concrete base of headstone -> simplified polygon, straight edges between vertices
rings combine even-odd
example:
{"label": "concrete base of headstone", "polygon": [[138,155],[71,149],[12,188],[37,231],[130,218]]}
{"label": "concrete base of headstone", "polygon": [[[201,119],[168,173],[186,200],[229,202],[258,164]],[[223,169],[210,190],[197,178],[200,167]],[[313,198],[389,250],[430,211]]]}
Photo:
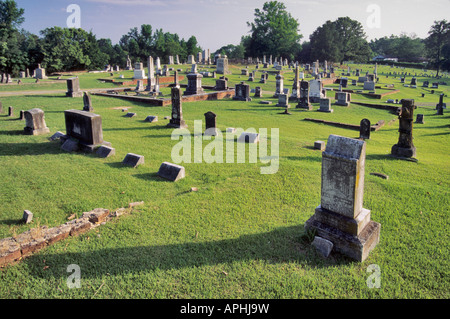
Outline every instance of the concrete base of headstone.
{"label": "concrete base of headstone", "polygon": [[71,91],[73,92],[66,92],[66,97],[75,98],[83,97],[83,92],[81,91],[77,92]]}
{"label": "concrete base of headstone", "polygon": [[305,229],[308,231],[315,231],[317,235],[332,242],[336,251],[360,262],[364,261],[379,242],[380,240],[380,233],[381,225],[378,223],[370,220],[367,225],[362,229],[358,236],[346,232],[327,224],[317,221],[314,214],[305,224]]}
{"label": "concrete base of headstone", "polygon": [[208,136],[217,136],[219,131],[217,128],[209,128],[207,129],[206,129],[203,135]]}
{"label": "concrete base of headstone", "polygon": [[28,127],[25,127],[24,130],[24,134],[27,135],[34,135],[34,136],[46,134],[50,133],[50,129],[46,127],[47,128],[36,129],[34,130]]}
{"label": "concrete base of headstone", "polygon": [[166,162],[164,162],[160,167],[159,171],[158,172],[158,176],[159,176],[170,181],[176,182],[177,181],[184,178],[185,176],[185,168],[182,166]]}
{"label": "concrete base of headstone", "polygon": [[125,165],[133,167],[136,167],[140,165],[144,164],[144,156],[139,155],[131,153],[128,153],[122,162]]}
{"label": "concrete base of headstone", "polygon": [[111,147],[111,143],[106,141],[104,141],[100,144],[87,144],[80,141],[74,138],[70,138],[69,136],[65,135],[64,135],[60,137],[59,138],[61,142],[61,149],[68,152],[79,152],[77,151],[88,153],[94,153],[98,148],[102,146],[106,146]]}
{"label": "concrete base of headstone", "polygon": [[168,125],[167,123],[167,127],[172,128],[188,128],[188,126],[185,122],[184,120],[178,121],[180,122],[175,122],[171,120],[171,121]]}
{"label": "concrete base of headstone", "polygon": [[416,156],[416,147],[406,148],[401,147],[396,144],[392,147],[391,152],[391,154],[392,156],[400,158],[400,159],[405,158],[412,158]]}
{"label": "concrete base of headstone", "polygon": [[97,149],[96,154],[96,155],[102,158],[107,158],[112,156],[115,155],[115,149],[111,147],[107,146],[101,146]]}

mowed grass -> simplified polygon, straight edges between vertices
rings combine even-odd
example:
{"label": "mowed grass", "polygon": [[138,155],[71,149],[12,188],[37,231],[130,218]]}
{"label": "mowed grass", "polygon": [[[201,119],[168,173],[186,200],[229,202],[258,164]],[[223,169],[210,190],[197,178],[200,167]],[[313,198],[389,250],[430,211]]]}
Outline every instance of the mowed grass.
{"label": "mowed grass", "polygon": [[[193,163],[194,145],[191,163],[181,163],[186,169],[187,177],[176,184],[162,180],[156,174],[162,162],[171,160],[172,149],[179,141],[170,139],[173,131],[166,126],[171,107],[151,107],[118,99],[92,96],[94,112],[102,116],[104,138],[117,150],[114,157],[102,159],[92,155],[64,153],[58,143],[47,141],[53,132],[65,130],[64,109],[82,109],[82,99],[66,99],[63,94],[2,97],[4,112],[0,116],[0,238],[13,236],[38,225],[55,226],[66,222],[68,216],[101,207],[113,210],[139,200],[146,203],[129,214],[78,237],[73,237],[46,248],[35,255],[1,270],[0,296],[4,298],[340,298],[449,298],[449,168],[448,164],[450,115],[437,116],[433,106],[419,106],[414,112],[425,114],[425,125],[414,124],[414,141],[419,162],[400,161],[387,156],[398,139],[398,120],[373,133],[367,143],[364,207],[371,210],[372,220],[381,223],[381,241],[365,262],[357,263],[335,252],[326,260],[312,247],[303,227],[320,203],[321,173],[321,153],[311,148],[316,140],[326,141],[330,133],[357,138],[360,132],[304,121],[306,117],[356,124],[366,117],[373,123],[381,120],[389,121],[397,117],[386,111],[354,105],[348,107],[334,106],[334,114],[296,110],[293,102],[290,116],[282,115],[272,96],[276,81],[272,74],[268,84],[250,83],[252,87],[263,86],[264,97],[247,103],[229,100],[183,103],[183,114],[192,134],[195,120],[204,120],[204,113],[211,110],[217,114],[217,126],[224,132],[226,127],[268,129],[269,156],[271,149],[271,128],[279,128],[280,165],[276,174],[263,175],[260,170],[266,163],[228,163]],[[46,122],[52,133],[44,136],[26,136],[22,134],[25,122],[17,120],[19,111],[35,107],[44,109]],[[81,270],[81,289],[69,289],[67,266],[77,264]],[[145,164],[135,169],[122,166],[121,161],[129,152],[145,155]],[[371,264],[379,265],[381,273],[381,288],[369,288],[366,281],[372,273],[366,271]],[[25,208],[35,213],[32,225],[18,224]],[[243,81],[239,66],[232,69],[229,85]],[[157,115],[160,121],[151,124],[143,121],[147,115]],[[136,118],[125,118],[121,108],[138,113]],[[407,89],[402,87],[399,96],[417,99]],[[11,104],[16,116],[7,118],[4,111]],[[291,87],[293,73],[286,73],[285,87]],[[389,180],[370,175],[371,171],[388,174]],[[438,103],[435,96],[423,98],[430,103]],[[273,105],[260,105],[259,100],[271,100]],[[353,100],[367,100],[362,95],[353,95]],[[203,83],[211,85],[215,79],[204,79]],[[439,87],[448,95],[448,85]],[[211,141],[203,140],[203,150]],[[198,192],[190,192],[191,187],[198,187]],[[380,80],[398,83],[389,78]]]}

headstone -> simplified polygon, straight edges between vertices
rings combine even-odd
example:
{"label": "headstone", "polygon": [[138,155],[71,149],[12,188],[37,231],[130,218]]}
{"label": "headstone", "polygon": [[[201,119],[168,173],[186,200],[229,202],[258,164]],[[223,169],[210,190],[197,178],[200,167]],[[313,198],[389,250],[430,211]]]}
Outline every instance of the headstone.
{"label": "headstone", "polygon": [[190,55],[189,54],[187,63],[190,64],[194,64],[196,63],[194,55]]}
{"label": "headstone", "polygon": [[412,77],[411,80],[410,85],[417,85],[417,82],[415,77]]}
{"label": "headstone", "polygon": [[329,256],[334,246],[332,242],[328,240],[318,236],[315,236],[315,237],[312,243],[310,244],[313,246],[326,258]]}
{"label": "headstone", "polygon": [[182,166],[166,162],[164,162],[160,167],[158,172],[158,176],[159,176],[170,181],[175,182],[185,177],[185,168]]}
{"label": "headstone", "polygon": [[143,121],[151,123],[159,121],[158,120],[158,116],[147,116],[145,120]]}
{"label": "headstone", "polygon": [[83,111],[89,112],[93,112],[94,110],[92,106],[92,103],[90,95],[86,92],[84,92],[83,101],[84,104]]}
{"label": "headstone", "polygon": [[351,93],[345,92],[336,92],[335,97],[336,101],[335,103],[336,105],[345,106],[349,106],[349,104],[351,97]]}
{"label": "headstone", "polygon": [[312,110],[312,106],[309,101],[309,82],[305,81],[302,80],[299,85],[300,87],[300,96],[296,108],[301,108],[309,110]]}
{"label": "headstone", "polygon": [[323,141],[315,141],[314,144],[314,149],[319,149],[317,150],[324,151],[325,149],[325,142]]}
{"label": "headstone", "polygon": [[216,118],[217,117],[216,114],[210,111],[204,114],[206,126],[204,135],[212,136],[216,136],[217,135]]}
{"label": "headstone", "polygon": [[444,93],[440,94],[439,102],[436,106],[437,114],[435,115],[443,115],[444,113],[443,114],[443,109],[446,108],[446,103],[443,102],[443,100],[444,94],[442,94]]}
{"label": "headstone", "polygon": [[259,143],[259,134],[250,132],[243,132],[238,139],[238,142],[241,143],[247,143],[254,144]]}
{"label": "headstone", "polygon": [[115,155],[115,149],[111,147],[102,145],[102,146],[99,147],[96,152],[96,155],[102,158],[107,158],[112,156]]}
{"label": "headstone", "polygon": [[342,78],[340,79],[340,83],[342,87],[343,88],[347,88],[348,84],[348,78]]}
{"label": "headstone", "polygon": [[289,108],[288,104],[289,100],[288,99],[288,94],[282,93],[278,95],[278,104],[276,106],[287,108],[288,106]]}
{"label": "headstone", "polygon": [[277,98],[279,94],[281,94],[283,93],[284,85],[284,77],[280,74],[282,73],[278,73],[276,77],[276,89],[275,93],[273,97]]}
{"label": "headstone", "polygon": [[366,119],[362,119],[360,123],[360,134],[359,138],[364,140],[369,139],[370,139],[371,127],[371,125],[370,120]]}
{"label": "headstone", "polygon": [[38,68],[35,69],[35,78],[38,79],[47,79],[46,72],[44,68],[41,68],[41,66],[39,63]]}
{"label": "headstone", "polygon": [[21,120],[21,121],[25,119],[24,111],[25,112],[24,110],[21,110],[19,114],[19,120]]}
{"label": "headstone", "polygon": [[364,178],[366,145],[364,141],[330,134],[326,148],[322,155],[322,175],[321,204],[316,208],[315,213],[305,224],[305,230],[310,231],[315,231],[316,235],[333,243],[334,250],[360,262],[364,261],[379,242],[381,225],[370,220],[370,211],[363,208]]}
{"label": "headstone", "polygon": [[102,119],[100,115],[89,112],[78,110],[67,110],[63,113],[65,114],[66,136],[60,138],[62,142],[71,139],[75,139],[78,141],[79,147],[82,151],[91,152],[91,153],[98,147],[102,145],[110,146],[110,143],[103,140]]}
{"label": "headstone", "polygon": [[191,95],[202,94],[205,92],[204,91],[202,87],[202,80],[203,76],[201,74],[197,73],[190,73],[186,75],[188,79],[188,84],[186,89],[183,94],[184,95]]}
{"label": "headstone", "polygon": [[398,143],[393,146],[391,150],[391,155],[401,158],[412,158],[416,156],[416,149],[413,143],[413,120],[414,104],[414,100],[408,99],[402,99],[402,107],[400,111],[399,118],[399,138]]}
{"label": "headstone", "polygon": [[168,127],[177,128],[187,128],[187,126],[184,120],[183,119],[182,108],[181,93],[181,89],[178,87],[173,87],[171,90],[172,110],[172,114],[171,119],[168,125],[167,124]]}
{"label": "headstone", "polygon": [[323,98],[325,97],[323,93],[323,84],[321,80],[311,80],[309,83],[309,98],[311,103],[319,103],[321,98]]}
{"label": "headstone", "polygon": [[415,123],[420,124],[424,124],[424,114],[418,114],[416,115],[416,119]]}
{"label": "headstone", "polygon": [[236,84],[235,87],[235,95],[233,98],[233,100],[247,101],[251,101],[250,94],[250,86],[244,82],[239,83],[241,84]]}
{"label": "headstone", "polygon": [[83,92],[80,89],[79,79],[78,77],[74,77],[74,78],[67,79],[67,89],[66,96],[74,98],[83,96]]}
{"label": "headstone", "polygon": [[147,63],[148,69],[148,78],[147,82],[146,91],[152,92],[155,84],[155,72],[154,61],[152,56],[149,56]]}
{"label": "headstone", "polygon": [[24,210],[23,216],[22,217],[22,221],[26,224],[32,223],[31,222],[33,218],[33,213],[28,210]]}
{"label": "headstone", "polygon": [[372,91],[375,90],[375,82],[371,81],[366,81],[365,80],[363,89],[366,90]]}
{"label": "headstone", "polygon": [[262,92],[261,94],[262,90],[261,92],[261,87],[255,87],[255,93],[254,97],[258,97],[258,98],[262,97]]}
{"label": "headstone", "polygon": [[218,59],[217,60],[217,66],[216,73],[219,74],[223,74],[225,75],[230,73],[228,67],[228,59],[226,58],[220,58]]}
{"label": "headstone", "polygon": [[134,75],[133,79],[141,80],[143,79],[147,79],[146,75],[145,74],[145,69],[143,67],[143,63],[135,63]]}
{"label": "headstone", "polygon": [[144,161],[144,156],[135,154],[133,153],[128,153],[122,162],[122,164],[133,167],[134,168],[140,165],[144,164],[145,160]]}
{"label": "headstone", "polygon": [[319,107],[318,111],[323,112],[332,113],[334,111],[331,107],[331,102],[329,98],[321,98],[320,101],[320,109]]}
{"label": "headstone", "polygon": [[38,108],[35,108],[24,112],[25,119],[26,123],[26,127],[24,129],[26,135],[41,135],[45,134],[50,133],[49,129],[46,125],[44,117],[44,111]]}
{"label": "headstone", "polygon": [[224,78],[222,77],[218,79],[217,78],[216,83],[215,90],[219,91],[228,90],[228,81]]}
{"label": "headstone", "polygon": [[132,70],[133,68],[132,69],[132,64],[131,60],[129,56],[127,56],[127,61],[126,70]]}

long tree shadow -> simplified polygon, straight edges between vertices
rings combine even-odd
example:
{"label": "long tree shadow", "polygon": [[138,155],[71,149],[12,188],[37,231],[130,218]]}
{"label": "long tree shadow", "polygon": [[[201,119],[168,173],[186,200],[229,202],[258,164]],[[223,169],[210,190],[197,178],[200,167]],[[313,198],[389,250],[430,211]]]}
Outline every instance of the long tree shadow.
{"label": "long tree shadow", "polygon": [[[306,259],[309,266],[316,267],[326,267],[341,264],[347,264],[354,261],[338,253],[333,253],[329,258],[325,259],[318,254],[306,238],[303,226],[292,226],[277,229],[267,233],[244,235],[239,238],[205,242],[193,242],[177,244],[136,246],[132,247],[104,248],[93,251],[73,252],[65,252],[50,254],[40,257],[36,255],[25,259],[32,275],[41,278],[68,278],[67,266],[75,264],[80,267],[83,278],[100,278],[105,275],[123,275],[129,273],[137,273],[155,270],[170,270],[255,260],[262,260],[272,264],[293,262],[304,263]],[[49,267],[46,271],[42,271],[42,257]]]}

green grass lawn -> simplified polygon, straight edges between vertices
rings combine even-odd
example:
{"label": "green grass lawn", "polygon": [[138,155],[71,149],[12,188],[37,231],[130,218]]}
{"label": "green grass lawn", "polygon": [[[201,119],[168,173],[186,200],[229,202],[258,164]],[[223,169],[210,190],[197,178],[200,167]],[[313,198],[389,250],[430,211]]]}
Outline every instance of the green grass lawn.
{"label": "green grass lawn", "polygon": [[[417,163],[389,158],[390,148],[398,141],[398,120],[373,133],[367,143],[364,207],[371,210],[372,220],[381,223],[381,241],[362,264],[335,253],[325,260],[312,246],[302,226],[320,203],[321,177],[321,153],[311,148],[316,140],[326,141],[330,133],[357,139],[360,132],[304,121],[306,117],[356,124],[366,117],[373,123],[383,119],[387,122],[397,117],[387,111],[355,105],[344,107],[333,105],[334,113],[307,112],[296,109],[293,102],[290,116],[282,115],[272,95],[275,89],[275,78],[272,74],[267,85],[249,82],[252,88],[261,85],[264,97],[250,102],[227,100],[183,103],[183,115],[192,134],[195,120],[204,120],[204,113],[211,110],[217,114],[217,126],[224,132],[226,127],[268,129],[270,146],[270,128],[280,128],[280,167],[275,175],[261,175],[260,169],[265,163],[183,163],[187,177],[176,183],[161,180],[156,174],[162,162],[171,160],[171,150],[178,142],[171,139],[172,129],[166,128],[170,107],[153,107],[112,98],[92,96],[94,112],[102,116],[104,138],[117,150],[114,157],[102,159],[93,155],[71,154],[61,151],[58,143],[47,140],[56,131],[65,131],[64,110],[83,108],[82,98],[69,99],[60,94],[9,96],[1,98],[4,110],[0,117],[0,238],[13,236],[39,225],[55,226],[66,222],[68,216],[99,208],[116,209],[137,201],[146,202],[130,215],[124,216],[82,235],[59,242],[20,262],[0,270],[0,298],[362,298],[449,298],[449,192],[450,115],[436,116],[434,106],[419,106],[414,112],[425,114],[425,125],[414,124],[414,143],[417,148]],[[51,133],[43,136],[26,136],[22,134],[25,122],[17,119],[19,110],[42,108]],[[421,89],[403,88],[397,79],[380,76],[381,83],[394,83],[402,91],[387,98],[412,98],[419,102]],[[69,289],[66,283],[68,276],[67,267],[72,264],[79,265],[81,270],[81,289]],[[381,287],[370,289],[366,282],[371,273],[366,271],[371,264],[379,265],[381,272]],[[121,162],[127,153],[145,155],[145,164],[135,169],[122,166]],[[106,75],[80,74],[81,89],[102,87],[98,80]],[[235,66],[229,78],[229,86],[248,80],[239,74],[242,66]],[[31,225],[18,224],[25,208],[35,214]],[[143,121],[147,115],[157,115],[160,121],[151,124]],[[351,100],[385,102],[354,94]],[[293,73],[285,73],[285,87],[291,88]],[[425,103],[438,103],[438,96],[426,94]],[[134,118],[125,118],[121,106],[138,115]],[[65,84],[50,84],[47,90],[65,89]],[[388,174],[389,180],[370,175],[371,171]],[[8,119],[5,108],[14,106],[15,116]],[[213,85],[216,79],[205,78],[202,84]],[[260,99],[274,101],[272,105],[259,104]],[[448,96],[450,86],[439,87]],[[198,187],[198,192],[190,192],[191,187]],[[210,141],[202,141],[205,148]],[[167,87],[163,92],[169,96]]]}

